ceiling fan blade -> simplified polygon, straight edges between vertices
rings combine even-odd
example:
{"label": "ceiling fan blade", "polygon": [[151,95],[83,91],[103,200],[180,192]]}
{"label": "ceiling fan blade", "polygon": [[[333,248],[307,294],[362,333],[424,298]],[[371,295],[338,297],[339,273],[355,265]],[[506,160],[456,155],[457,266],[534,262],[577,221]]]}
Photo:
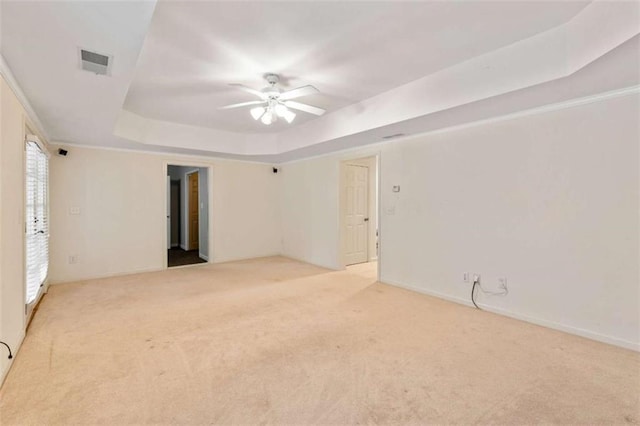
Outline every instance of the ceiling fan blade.
{"label": "ceiling fan blade", "polygon": [[242,84],[231,84],[229,85],[239,89],[255,95],[261,98],[262,99],[266,99],[266,95],[262,92],[259,90],[254,89],[249,87]]}
{"label": "ceiling fan blade", "polygon": [[293,101],[284,101],[284,105],[290,108],[298,110],[312,114],[320,116],[324,114],[326,110],[321,108],[301,103]]}
{"label": "ceiling fan blade", "polygon": [[234,104],[228,105],[226,106],[217,108],[221,110],[226,109],[230,109],[242,107],[246,106],[262,104],[266,102],[261,100],[260,100],[258,101],[252,101]]}
{"label": "ceiling fan blade", "polygon": [[317,93],[320,91],[313,86],[309,85],[301,87],[284,92],[280,94],[279,99],[282,100],[288,100]]}

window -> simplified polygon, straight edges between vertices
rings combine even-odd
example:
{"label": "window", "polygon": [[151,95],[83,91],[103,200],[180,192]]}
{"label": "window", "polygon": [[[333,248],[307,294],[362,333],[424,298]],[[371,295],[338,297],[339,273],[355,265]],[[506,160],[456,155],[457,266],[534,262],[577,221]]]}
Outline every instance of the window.
{"label": "window", "polygon": [[47,276],[49,263],[48,244],[49,239],[48,216],[48,157],[36,142],[26,141],[26,191],[25,195],[26,267],[26,305],[31,304],[36,300]]}

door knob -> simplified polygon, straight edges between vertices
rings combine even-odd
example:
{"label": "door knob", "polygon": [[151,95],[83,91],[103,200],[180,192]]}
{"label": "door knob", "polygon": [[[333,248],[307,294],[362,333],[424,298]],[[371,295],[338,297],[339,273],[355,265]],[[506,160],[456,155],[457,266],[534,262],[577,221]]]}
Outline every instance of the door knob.
{"label": "door knob", "polygon": [[367,222],[369,221],[369,218],[364,218],[364,221]]}

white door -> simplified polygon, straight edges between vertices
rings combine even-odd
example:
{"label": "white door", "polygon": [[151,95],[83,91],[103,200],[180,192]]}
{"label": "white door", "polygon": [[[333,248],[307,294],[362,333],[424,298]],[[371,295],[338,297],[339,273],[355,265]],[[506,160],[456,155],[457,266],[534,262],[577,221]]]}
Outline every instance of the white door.
{"label": "white door", "polygon": [[171,249],[171,179],[169,175],[166,178],[166,215],[167,237],[167,249]]}
{"label": "white door", "polygon": [[345,261],[346,265],[368,262],[368,213],[369,209],[368,200],[369,167],[357,165],[346,165],[345,212],[345,217],[344,222],[346,227],[345,234]]}

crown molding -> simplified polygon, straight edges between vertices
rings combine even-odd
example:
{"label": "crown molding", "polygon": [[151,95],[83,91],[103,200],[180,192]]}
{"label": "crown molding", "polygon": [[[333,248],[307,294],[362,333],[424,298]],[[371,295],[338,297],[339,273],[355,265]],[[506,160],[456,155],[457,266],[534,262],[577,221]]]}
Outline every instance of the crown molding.
{"label": "crown molding", "polygon": [[25,110],[29,124],[33,126],[46,142],[50,140],[50,139],[43,125],[28,99],[22,90],[4,57],[0,53],[0,73],[17,98]]}
{"label": "crown molding", "polygon": [[273,166],[278,165],[278,163],[267,161],[244,159],[240,157],[226,157],[214,154],[209,155],[199,154],[178,153],[167,150],[162,150],[156,151],[140,149],[85,144],[73,142],[58,141],[54,141],[49,144],[56,148],[73,148],[108,151],[149,155],[158,156],[172,160],[195,160],[207,162],[235,162],[266,165]]}

